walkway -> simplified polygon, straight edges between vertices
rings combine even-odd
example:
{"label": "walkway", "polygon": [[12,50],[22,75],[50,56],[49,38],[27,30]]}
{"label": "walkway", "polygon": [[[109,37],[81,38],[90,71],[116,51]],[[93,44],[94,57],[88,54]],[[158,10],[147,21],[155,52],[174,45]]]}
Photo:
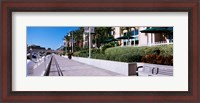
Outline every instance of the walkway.
{"label": "walkway", "polygon": [[[89,65],[78,62],[73,60],[69,60],[68,58],[62,57],[58,55],[53,54],[55,55],[54,56],[63,74],[63,76],[123,76],[123,75],[110,71],[99,68]],[[47,67],[49,65],[44,62],[41,63],[41,64],[37,66],[34,70],[34,72],[32,76],[43,76],[44,74],[46,69],[45,66]],[[54,66],[52,68],[51,66],[50,72],[56,72],[54,73],[50,73],[50,76],[58,76],[58,73]],[[52,62],[53,65],[56,63]],[[50,60],[49,58],[48,61]]]}
{"label": "walkway", "polygon": [[102,69],[89,65],[81,63],[76,61],[70,60],[67,58],[62,57],[57,55],[54,55],[59,65],[61,70],[62,70],[64,76],[123,76],[123,75],[116,73],[106,70]]}

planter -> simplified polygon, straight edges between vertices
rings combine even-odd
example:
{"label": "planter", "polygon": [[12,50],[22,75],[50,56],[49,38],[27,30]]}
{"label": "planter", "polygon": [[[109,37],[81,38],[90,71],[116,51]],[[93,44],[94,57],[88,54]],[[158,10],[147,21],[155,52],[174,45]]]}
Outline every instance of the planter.
{"label": "planter", "polygon": [[124,75],[128,76],[135,75],[136,75],[137,63],[128,63],[113,61],[106,60],[94,59],[87,58],[77,57],[73,57],[72,60],[76,61],[90,65],[103,69],[118,73]]}
{"label": "planter", "polygon": [[[103,60],[98,59],[94,59],[79,57],[73,57],[72,61],[73,60],[76,61],[90,65],[103,69],[118,73],[127,76],[137,75],[142,76],[173,76],[173,66],[161,65],[156,64],[142,63],[135,62],[131,63],[119,62],[115,61]],[[142,67],[140,68],[138,70],[138,67]]]}

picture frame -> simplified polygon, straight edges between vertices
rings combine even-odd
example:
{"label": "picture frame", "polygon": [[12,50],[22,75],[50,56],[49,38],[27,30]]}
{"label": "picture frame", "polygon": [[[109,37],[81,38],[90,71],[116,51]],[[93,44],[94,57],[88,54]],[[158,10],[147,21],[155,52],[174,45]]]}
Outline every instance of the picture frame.
{"label": "picture frame", "polygon": [[[152,103],[156,102],[163,103],[196,103],[200,102],[199,93],[200,93],[199,82],[200,84],[199,67],[199,31],[199,4],[200,4],[199,0],[167,0],[169,1],[161,0],[143,0],[139,1],[133,0],[124,0],[126,1],[118,0],[115,1],[111,0],[99,0],[95,1],[89,0],[82,1],[74,0],[58,0],[60,1],[44,0],[29,1],[23,0],[6,0],[1,2],[1,12],[2,10],[1,17],[1,33],[0,42],[1,48],[0,52],[1,56],[0,60],[1,76],[0,83],[1,81],[1,102],[92,102],[90,103],[99,102],[125,102]],[[41,12],[188,12],[189,32],[188,31],[189,39],[189,50],[188,82],[189,82],[188,87],[189,87],[188,91],[150,91],[92,91],[12,91],[12,27],[12,12],[36,12]]]}

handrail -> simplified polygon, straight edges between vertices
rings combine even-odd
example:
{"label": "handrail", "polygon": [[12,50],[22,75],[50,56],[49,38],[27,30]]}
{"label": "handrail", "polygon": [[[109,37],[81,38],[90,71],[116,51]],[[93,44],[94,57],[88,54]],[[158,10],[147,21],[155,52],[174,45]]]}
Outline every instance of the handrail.
{"label": "handrail", "polygon": [[140,69],[138,68],[143,68],[143,66],[140,66],[136,68],[136,76],[139,76],[138,70]]}
{"label": "handrail", "polygon": [[159,72],[159,68],[157,68],[157,73],[156,74],[160,73]]}
{"label": "handrail", "polygon": [[155,68],[153,66],[152,73],[153,74],[154,74],[154,70]]}

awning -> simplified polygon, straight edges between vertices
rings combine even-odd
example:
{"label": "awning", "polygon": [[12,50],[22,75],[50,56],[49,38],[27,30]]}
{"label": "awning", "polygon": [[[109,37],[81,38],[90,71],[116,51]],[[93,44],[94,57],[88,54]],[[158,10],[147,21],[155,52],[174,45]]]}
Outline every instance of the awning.
{"label": "awning", "polygon": [[151,27],[153,28],[149,28],[145,30],[140,31],[140,32],[145,33],[172,33],[173,31],[173,27]]}
{"label": "awning", "polygon": [[114,41],[119,41],[116,39],[113,38],[105,40],[105,43],[108,43]]}
{"label": "awning", "polygon": [[134,37],[129,36],[131,37],[126,36],[122,36],[115,39],[134,39]]}

